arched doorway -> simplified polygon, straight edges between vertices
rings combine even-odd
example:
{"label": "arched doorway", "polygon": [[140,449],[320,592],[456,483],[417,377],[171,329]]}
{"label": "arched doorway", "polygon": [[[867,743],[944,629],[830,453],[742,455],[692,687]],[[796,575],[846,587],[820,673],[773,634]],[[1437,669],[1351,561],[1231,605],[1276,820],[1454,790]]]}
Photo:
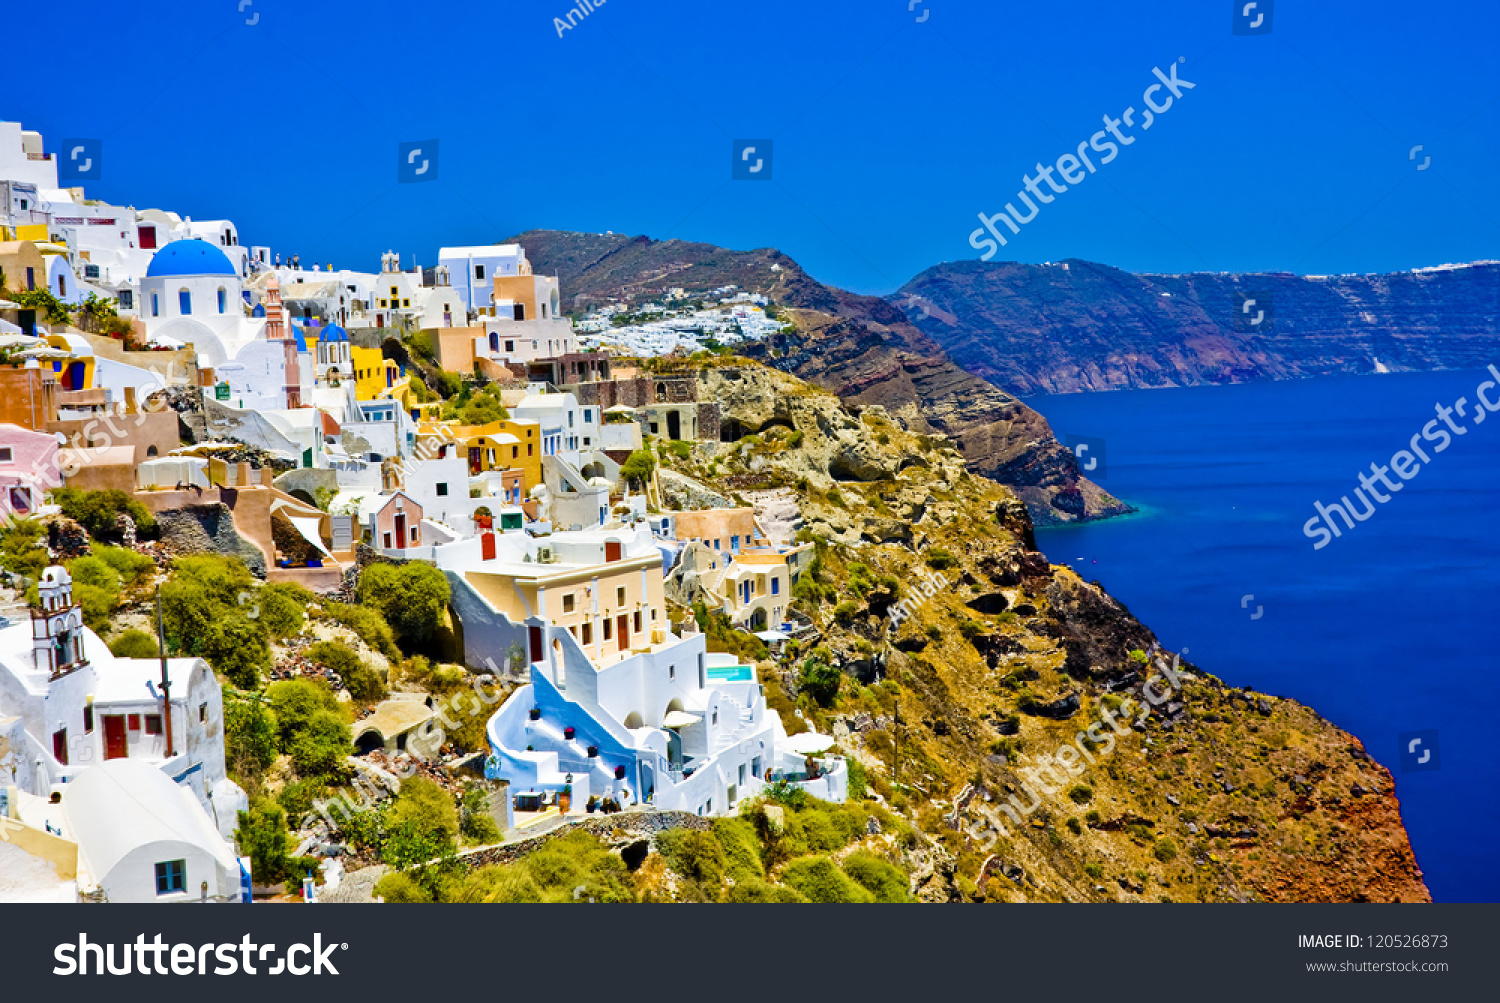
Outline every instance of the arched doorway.
{"label": "arched doorway", "polygon": [[623,725],[627,730],[632,730],[644,727],[643,718],[639,712],[633,711],[628,714],[624,720]]}

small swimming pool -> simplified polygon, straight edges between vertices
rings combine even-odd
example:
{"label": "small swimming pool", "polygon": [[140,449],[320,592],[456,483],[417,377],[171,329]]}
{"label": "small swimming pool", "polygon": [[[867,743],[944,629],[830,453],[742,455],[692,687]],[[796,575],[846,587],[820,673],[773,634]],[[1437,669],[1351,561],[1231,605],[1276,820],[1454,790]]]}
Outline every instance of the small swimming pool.
{"label": "small swimming pool", "polygon": [[706,673],[709,679],[721,681],[749,682],[753,681],[753,666],[746,664],[738,665],[711,666],[707,668]]}

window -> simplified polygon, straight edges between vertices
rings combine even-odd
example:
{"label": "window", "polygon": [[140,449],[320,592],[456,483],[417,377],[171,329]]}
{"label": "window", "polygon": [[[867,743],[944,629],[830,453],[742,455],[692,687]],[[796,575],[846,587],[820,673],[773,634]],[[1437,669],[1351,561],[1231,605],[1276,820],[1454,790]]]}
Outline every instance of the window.
{"label": "window", "polygon": [[186,888],[185,871],[185,859],[161,862],[155,865],[157,895],[165,895],[185,892]]}
{"label": "window", "polygon": [[68,757],[68,741],[66,729],[61,729],[53,733],[53,757],[60,765],[67,766],[69,762]]}
{"label": "window", "polygon": [[157,293],[153,292],[151,295],[151,315],[154,317],[159,315],[159,298]]}
{"label": "window", "polygon": [[715,708],[712,714],[711,722],[713,726],[717,726],[719,718],[718,712]]}
{"label": "window", "polygon": [[384,548],[387,549],[391,549],[392,545],[392,538],[391,533],[387,532],[383,534]]}
{"label": "window", "polygon": [[575,595],[571,593],[563,595],[563,612],[568,613],[573,612],[575,607]]}
{"label": "window", "polygon": [[121,290],[118,294],[118,304],[120,308],[127,309],[133,309],[133,290]]}
{"label": "window", "polygon": [[738,786],[744,785],[746,778],[746,766],[742,762],[738,767]]}
{"label": "window", "polygon": [[162,716],[155,714],[147,714],[145,717],[145,735],[161,735],[163,730],[162,725]]}
{"label": "window", "polygon": [[505,350],[507,353],[514,352],[514,340],[507,340],[505,343]]}
{"label": "window", "polygon": [[626,604],[626,587],[617,587],[617,601],[616,605],[622,607]]}
{"label": "window", "polygon": [[731,538],[731,550],[737,553],[740,548],[740,537],[734,534]]}
{"label": "window", "polygon": [[415,526],[410,528],[410,540],[415,543],[418,539],[418,530]]}
{"label": "window", "polygon": [[30,291],[35,290],[34,268],[32,267],[26,267],[26,276],[27,290]]}
{"label": "window", "polygon": [[485,277],[485,266],[482,264],[476,264],[474,267],[474,276],[476,280],[483,280]]}
{"label": "window", "polygon": [[225,289],[221,287],[217,291],[217,305],[218,311],[221,315],[226,312],[227,295]]}
{"label": "window", "polygon": [[206,723],[208,716],[207,712],[208,710],[208,705],[206,702],[199,705],[199,723]]}
{"label": "window", "polygon": [[602,636],[605,641],[612,640],[612,620],[606,617],[602,622]]}
{"label": "window", "polygon": [[642,617],[641,613],[638,609],[634,614],[633,619],[633,625],[635,633],[640,633],[642,630]]}
{"label": "window", "polygon": [[9,463],[13,462],[13,453],[11,447],[0,447],[0,463]]}
{"label": "window", "polygon": [[593,421],[591,409],[585,408],[583,414],[585,423],[589,423]]}
{"label": "window", "polygon": [[190,290],[182,289],[179,292],[179,313],[184,316],[191,315],[192,311]]}
{"label": "window", "polygon": [[675,680],[675,665],[669,665],[669,680]]}
{"label": "window", "polygon": [[519,446],[512,446],[512,459],[518,458],[519,452]]}
{"label": "window", "polygon": [[779,577],[773,576],[770,580],[770,593],[773,595],[779,595]]}
{"label": "window", "polygon": [[448,496],[448,483],[438,483],[436,486],[436,494],[439,496]]}
{"label": "window", "polygon": [[91,734],[94,729],[94,714],[92,705],[86,705],[83,712],[84,731]]}
{"label": "window", "polygon": [[141,728],[141,714],[130,714],[128,717],[128,729],[131,731],[139,731]]}
{"label": "window", "polygon": [[582,644],[587,645],[592,644],[592,625],[589,621],[582,624]]}

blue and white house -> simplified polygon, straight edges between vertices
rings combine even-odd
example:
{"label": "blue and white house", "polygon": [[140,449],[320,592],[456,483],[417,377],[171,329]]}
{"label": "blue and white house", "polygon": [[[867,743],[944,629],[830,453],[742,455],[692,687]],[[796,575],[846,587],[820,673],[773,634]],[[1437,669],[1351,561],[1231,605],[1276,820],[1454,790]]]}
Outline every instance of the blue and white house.
{"label": "blue and white house", "polygon": [[840,757],[812,760],[790,750],[780,716],[767,707],[753,668],[731,655],[707,653],[703,634],[667,635],[666,641],[602,667],[590,661],[571,632],[534,617],[526,623],[534,641],[529,684],[516,690],[487,724],[492,754],[485,769],[490,778],[508,780],[513,794],[555,793],[569,787],[575,809],[593,795],[612,797],[623,805],[644,804],[705,815],[732,814],[741,798],[754,795],[774,780],[787,780],[826,800],[843,801],[847,795],[847,765]]}

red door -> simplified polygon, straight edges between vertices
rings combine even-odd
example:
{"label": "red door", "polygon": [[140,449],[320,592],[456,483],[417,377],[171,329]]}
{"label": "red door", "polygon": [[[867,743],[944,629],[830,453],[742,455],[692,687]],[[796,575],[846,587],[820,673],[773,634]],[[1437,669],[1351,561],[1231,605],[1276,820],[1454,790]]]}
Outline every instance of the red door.
{"label": "red door", "polygon": [[126,723],[123,715],[104,715],[103,724],[105,736],[105,759],[124,758],[128,755],[127,748]]}
{"label": "red door", "polygon": [[138,231],[139,239],[139,245],[141,249],[154,249],[157,247],[156,236],[156,231],[154,226],[141,226]]}
{"label": "red door", "polygon": [[543,636],[541,627],[529,624],[530,662],[540,662],[543,658]]}
{"label": "red door", "polygon": [[405,549],[407,545],[406,524],[406,518],[404,514],[399,513],[394,516],[394,525],[396,544],[396,549]]}
{"label": "red door", "polygon": [[628,615],[622,614],[616,617],[617,644],[619,652],[625,652],[629,650],[629,619]]}
{"label": "red door", "polygon": [[481,533],[482,549],[482,560],[493,560],[496,556],[496,546],[494,534],[489,532]]}
{"label": "red door", "polygon": [[605,558],[606,562],[616,562],[621,560],[621,542],[616,540],[609,540],[605,542]]}

